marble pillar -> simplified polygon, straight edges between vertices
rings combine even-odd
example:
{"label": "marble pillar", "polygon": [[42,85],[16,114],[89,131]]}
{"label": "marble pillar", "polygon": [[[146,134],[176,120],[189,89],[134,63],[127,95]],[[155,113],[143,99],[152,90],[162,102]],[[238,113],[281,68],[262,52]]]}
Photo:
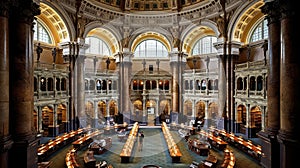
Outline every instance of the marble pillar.
{"label": "marble pillar", "polygon": [[0,8],[0,26],[1,24],[0,31],[0,91],[1,95],[0,100],[0,112],[1,110],[0,117],[0,149],[1,147],[0,154],[0,166],[1,168],[8,167],[8,150],[10,149],[13,142],[10,136],[9,127],[9,111],[10,113],[9,106],[9,51],[9,46],[8,42],[9,36],[9,30],[8,9],[7,11],[8,6],[8,2],[5,2],[1,1],[0,6],[2,6],[5,8]]}
{"label": "marble pillar", "polygon": [[172,88],[171,86],[172,94],[172,101],[171,106],[172,104],[171,111],[174,112],[178,112],[179,108],[179,78],[180,77],[178,76],[182,74],[179,74],[180,56],[180,52],[176,51],[174,51],[170,53],[170,65],[172,77]]}
{"label": "marble pillar", "polygon": [[277,93],[280,93],[280,52],[281,48],[280,33],[280,13],[278,3],[274,3],[274,1],[268,2],[261,8],[263,13],[265,13],[268,21],[268,25],[269,39],[268,44],[269,56],[268,67],[267,90],[267,103],[268,111],[267,109],[268,116],[267,114],[268,119],[266,124],[266,128],[258,133],[258,137],[262,139],[262,151],[264,152],[264,156],[261,159],[261,163],[263,167],[269,168],[273,167],[278,166],[280,162],[279,157],[279,144],[277,140],[277,136],[280,125],[280,95]]}
{"label": "marble pillar", "polygon": [[[9,16],[9,60],[10,72],[9,76],[10,104],[10,129],[14,142],[11,150],[10,151],[9,161],[10,167],[20,167],[29,168],[37,167],[37,156],[38,140],[36,136],[36,131],[34,130],[33,113],[33,93],[34,88],[33,79],[33,26],[33,22],[34,16],[40,14],[39,6],[30,0],[18,0],[16,4],[15,2],[10,8],[15,11]],[[16,155],[18,159],[16,162]]]}
{"label": "marble pillar", "polygon": [[[122,85],[123,77],[123,53],[119,52],[119,53],[115,55],[116,61],[118,68],[119,75],[118,88],[120,95],[119,93],[119,98],[118,109],[120,113],[123,113],[124,109],[123,111],[123,94],[122,96],[123,84]],[[123,117],[123,121],[125,121],[124,119]],[[124,118],[124,115],[123,116]]]}
{"label": "marble pillar", "polygon": [[226,110],[228,114],[227,122],[227,126],[226,130],[229,132],[235,132],[235,121],[236,123],[235,113],[234,102],[235,102],[234,98],[235,78],[234,74],[235,64],[237,58],[239,54],[239,50],[241,46],[241,43],[236,41],[232,41],[228,42],[228,54],[226,62]]}
{"label": "marble pillar", "polygon": [[224,44],[225,45],[223,41],[220,41],[215,44],[215,48],[217,49],[218,53],[218,59],[219,57],[218,64],[218,68],[219,72],[218,77],[218,113],[216,116],[217,123],[217,128],[220,129],[224,129],[224,117],[225,119],[227,118],[226,109],[226,73],[225,75],[226,69],[226,55],[225,57],[223,52],[224,48]]}
{"label": "marble pillar", "polygon": [[288,167],[292,167],[296,164],[298,164],[298,156],[300,149],[300,124],[298,123],[300,118],[299,112],[300,110],[300,86],[300,61],[298,52],[299,50],[300,29],[299,20],[300,12],[297,6],[297,1],[288,0],[284,1],[279,0],[279,4],[281,12],[281,27],[282,53],[280,63],[280,128],[278,136],[279,141],[280,145],[280,167],[283,168]]}
{"label": "marble pillar", "polygon": [[60,48],[63,50],[63,54],[64,62],[69,64],[69,79],[67,87],[68,94],[70,97],[69,96],[68,111],[68,120],[69,122],[67,128],[68,126],[68,130],[74,130],[78,129],[79,125],[79,121],[77,117],[76,119],[75,112],[75,69],[75,65],[76,61],[75,52],[77,49],[75,48],[75,44],[72,42],[64,42],[59,44]]}
{"label": "marble pillar", "polygon": [[[76,79],[75,83],[76,89],[75,94],[77,95],[76,98],[76,105],[75,114],[77,114],[80,123],[79,127],[82,128],[87,127],[90,123],[87,122],[87,116],[85,112],[85,93],[84,86],[85,88],[84,81],[84,64],[85,56],[84,56],[81,54],[77,56],[76,62],[76,66],[75,70],[76,72],[75,79]],[[78,47],[80,47],[79,45]],[[79,50],[81,50],[80,48]]]}
{"label": "marble pillar", "polygon": [[[127,119],[130,119],[131,109],[131,101],[130,97],[129,88],[131,80],[132,66],[132,59],[133,53],[129,51],[125,50],[122,54],[123,54],[122,67],[122,75],[121,73],[122,79],[122,83],[121,81],[122,88],[121,92],[122,96],[123,110],[123,115],[124,117],[127,116]],[[130,123],[128,120],[126,122]]]}

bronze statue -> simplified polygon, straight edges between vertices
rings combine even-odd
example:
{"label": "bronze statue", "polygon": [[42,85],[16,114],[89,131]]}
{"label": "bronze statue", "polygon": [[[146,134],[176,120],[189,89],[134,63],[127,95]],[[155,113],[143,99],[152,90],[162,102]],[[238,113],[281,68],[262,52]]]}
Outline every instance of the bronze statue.
{"label": "bronze statue", "polygon": [[57,62],[56,61],[56,55],[57,53],[56,48],[54,48],[52,49],[53,63]]}
{"label": "bronze statue", "polygon": [[39,42],[36,49],[37,55],[37,60],[39,63],[40,56],[43,51],[43,49],[40,45],[40,44]]}

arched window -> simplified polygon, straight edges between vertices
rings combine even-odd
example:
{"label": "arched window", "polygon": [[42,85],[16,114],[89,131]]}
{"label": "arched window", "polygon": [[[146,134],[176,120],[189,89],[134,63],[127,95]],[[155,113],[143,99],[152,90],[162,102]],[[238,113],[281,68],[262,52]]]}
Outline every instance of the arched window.
{"label": "arched window", "polygon": [[84,81],[85,81],[85,90],[88,90],[89,88],[89,82],[86,78]]}
{"label": "arched window", "polygon": [[152,82],[152,89],[156,89],[157,88],[156,83],[156,81],[154,79]]}
{"label": "arched window", "polygon": [[95,88],[95,81],[93,80],[88,81],[90,82],[89,85],[89,90],[94,90]]}
{"label": "arched window", "polygon": [[267,39],[268,37],[268,31],[267,20],[265,19],[263,20],[257,25],[252,33],[250,38],[250,42],[253,42],[258,41],[263,39]]}
{"label": "arched window", "polygon": [[243,90],[243,81],[241,77],[239,77],[237,81],[237,90]]}
{"label": "arched window", "polygon": [[204,37],[198,40],[195,44],[192,51],[192,55],[197,55],[204,54],[215,53],[217,52],[213,45],[217,40],[217,38],[213,36],[208,36]]}
{"label": "arched window", "polygon": [[201,88],[201,84],[200,80],[196,80],[196,85],[195,89],[198,90],[202,89]]}
{"label": "arched window", "polygon": [[111,52],[107,44],[102,40],[97,37],[90,36],[85,39],[85,43],[89,45],[89,49],[88,47],[85,52],[88,54],[95,54],[103,56],[107,56],[111,55]]}
{"label": "arched window", "polygon": [[34,92],[38,91],[37,90],[37,79],[38,78],[34,77]]}
{"label": "arched window", "polygon": [[163,80],[160,80],[159,83],[159,89],[162,90],[163,90]]}
{"label": "arched window", "polygon": [[151,58],[162,57],[166,57],[168,56],[168,52],[166,46],[164,44],[157,40],[151,39],[147,40],[145,40],[138,44],[135,50],[134,55],[136,57],[142,58],[146,57]]}
{"label": "arched window", "polygon": [[56,78],[56,90],[59,91],[60,91],[60,78]]}
{"label": "arched window", "polygon": [[191,80],[189,81],[190,87],[189,85],[189,90],[193,90],[194,89],[193,84],[193,80]]}
{"label": "arched window", "polygon": [[251,77],[250,78],[250,90],[252,91],[256,90],[256,84],[255,77],[253,76]]}
{"label": "arched window", "polygon": [[247,88],[247,77],[244,77],[244,90],[248,89]]}
{"label": "arched window", "polygon": [[169,90],[169,82],[170,81],[166,80],[164,82],[164,90]]}
{"label": "arched window", "polygon": [[214,90],[218,90],[218,79],[215,79],[214,82]]}
{"label": "arched window", "polygon": [[102,81],[101,80],[97,80],[96,83],[96,88],[97,90],[101,90],[102,86],[101,82],[102,84]]}
{"label": "arched window", "polygon": [[213,90],[213,80],[208,80],[208,90]]}
{"label": "arched window", "polygon": [[150,90],[151,88],[151,82],[152,81],[148,80],[146,82],[146,90]]}
{"label": "arched window", "polygon": [[47,86],[48,88],[47,87],[48,91],[53,91],[53,78],[48,78],[47,81]]}
{"label": "arched window", "polygon": [[189,81],[187,80],[185,80],[185,90],[189,90]]}
{"label": "arched window", "polygon": [[257,79],[257,91],[261,91],[263,86],[263,80],[262,76],[258,76]]}
{"label": "arched window", "polygon": [[66,79],[64,78],[62,78],[61,83],[61,90],[64,91],[66,90]]}
{"label": "arched window", "polygon": [[201,90],[206,90],[206,80],[201,80]]}
{"label": "arched window", "polygon": [[47,43],[52,44],[52,42],[51,38],[49,34],[50,34],[48,30],[46,28],[42,23],[38,21],[34,21],[35,25],[34,23],[34,40],[43,42]]}

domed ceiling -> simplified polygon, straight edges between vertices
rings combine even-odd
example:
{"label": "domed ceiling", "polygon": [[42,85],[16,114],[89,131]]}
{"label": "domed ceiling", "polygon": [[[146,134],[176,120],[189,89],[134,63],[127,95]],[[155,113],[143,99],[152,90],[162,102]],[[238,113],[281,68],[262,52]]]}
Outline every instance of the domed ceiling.
{"label": "domed ceiling", "polygon": [[131,12],[138,11],[180,11],[184,8],[189,9],[191,9],[200,5],[213,1],[215,0],[90,0],[101,4],[101,6],[103,5],[107,5],[111,7],[119,9],[123,11],[133,11]]}

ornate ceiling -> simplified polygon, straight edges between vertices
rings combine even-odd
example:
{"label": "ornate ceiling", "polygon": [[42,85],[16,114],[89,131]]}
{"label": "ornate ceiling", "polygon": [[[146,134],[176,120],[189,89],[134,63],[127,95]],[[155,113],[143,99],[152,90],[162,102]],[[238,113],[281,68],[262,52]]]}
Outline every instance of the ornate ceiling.
{"label": "ornate ceiling", "polygon": [[188,8],[194,6],[199,6],[197,5],[202,4],[212,1],[210,0],[93,0],[102,5],[108,5],[113,7],[118,8],[123,11],[179,11],[183,8]]}

